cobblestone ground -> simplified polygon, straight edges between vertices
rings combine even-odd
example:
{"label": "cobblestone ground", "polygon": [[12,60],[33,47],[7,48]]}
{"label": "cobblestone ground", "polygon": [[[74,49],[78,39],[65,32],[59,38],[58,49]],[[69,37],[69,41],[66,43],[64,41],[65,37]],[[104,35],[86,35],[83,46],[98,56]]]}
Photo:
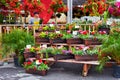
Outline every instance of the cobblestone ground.
{"label": "cobblestone ground", "polygon": [[[6,65],[4,66],[0,66],[0,80],[120,80],[120,79],[114,78],[112,75],[112,69],[110,68],[105,68],[105,70],[101,73],[100,73],[96,71],[95,72],[95,68],[93,65],[93,68],[89,71],[89,75],[86,77],[82,77],[80,71],[81,73],[81,65],[66,64],[68,65],[63,67],[64,64],[57,63],[59,64],[54,65],[51,69],[46,76],[42,76],[29,74],[25,73],[24,69],[22,68],[14,67],[13,64]],[[62,66],[62,67],[60,66],[61,64]],[[71,65],[71,69],[70,67]]]}

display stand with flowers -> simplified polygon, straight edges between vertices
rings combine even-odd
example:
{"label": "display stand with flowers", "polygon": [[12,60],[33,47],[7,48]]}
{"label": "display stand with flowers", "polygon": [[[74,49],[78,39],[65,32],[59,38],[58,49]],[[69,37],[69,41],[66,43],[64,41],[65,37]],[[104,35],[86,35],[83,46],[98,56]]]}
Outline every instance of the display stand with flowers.
{"label": "display stand with flowers", "polygon": [[45,76],[46,75],[48,70],[50,69],[46,63],[47,62],[43,62],[40,58],[39,60],[37,60],[33,62],[24,62],[24,66],[26,73],[35,74],[42,75],[40,76]]}

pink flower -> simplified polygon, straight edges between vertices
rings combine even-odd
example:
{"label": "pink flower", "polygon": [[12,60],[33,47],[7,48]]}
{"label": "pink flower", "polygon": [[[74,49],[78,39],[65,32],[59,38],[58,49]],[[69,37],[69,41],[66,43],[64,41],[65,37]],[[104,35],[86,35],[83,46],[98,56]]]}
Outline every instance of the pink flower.
{"label": "pink flower", "polygon": [[120,6],[120,2],[116,2],[115,5],[116,6],[119,8]]}

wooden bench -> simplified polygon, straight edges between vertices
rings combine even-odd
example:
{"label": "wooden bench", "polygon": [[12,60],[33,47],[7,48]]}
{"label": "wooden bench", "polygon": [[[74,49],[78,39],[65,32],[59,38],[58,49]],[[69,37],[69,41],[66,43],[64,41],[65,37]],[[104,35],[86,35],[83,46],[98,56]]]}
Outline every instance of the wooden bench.
{"label": "wooden bench", "polygon": [[[54,63],[57,62],[71,63],[83,64],[83,68],[82,73],[83,76],[87,76],[89,70],[92,64],[93,65],[99,65],[99,62],[97,61],[75,61],[74,59],[60,60],[55,61],[53,58],[48,58],[47,60],[49,61]],[[44,59],[42,60],[46,60],[47,59]]]}

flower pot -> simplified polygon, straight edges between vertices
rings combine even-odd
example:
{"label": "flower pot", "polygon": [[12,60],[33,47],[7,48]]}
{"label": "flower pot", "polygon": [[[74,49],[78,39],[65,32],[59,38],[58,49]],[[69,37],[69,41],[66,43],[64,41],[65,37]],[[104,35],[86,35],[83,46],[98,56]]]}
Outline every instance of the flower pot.
{"label": "flower pot", "polygon": [[93,61],[98,60],[98,55],[75,55],[75,60],[78,61]]}
{"label": "flower pot", "polygon": [[67,44],[82,44],[83,43],[83,39],[77,38],[69,38],[71,39],[67,39]]}
{"label": "flower pot", "polygon": [[101,40],[97,39],[85,39],[84,42],[85,45],[100,45],[102,43]]}
{"label": "flower pot", "polygon": [[58,61],[56,60],[68,59],[74,59],[74,55],[72,54],[56,54],[55,56],[54,54],[54,58],[53,56],[54,60]]}
{"label": "flower pot", "polygon": [[24,52],[24,57],[25,59],[35,57],[36,53],[30,52]]}
{"label": "flower pot", "polygon": [[47,70],[45,70],[41,71],[32,69],[25,70],[26,73],[33,74],[37,74],[43,76],[45,76],[47,74]]}
{"label": "flower pot", "polygon": [[113,76],[116,78],[120,78],[120,65],[117,65],[117,64],[113,66]]}
{"label": "flower pot", "polygon": [[50,39],[50,42],[51,44],[56,43],[66,43],[66,40],[65,39],[57,38],[55,39]]}
{"label": "flower pot", "polygon": [[49,39],[47,38],[40,38],[36,37],[35,39],[36,43],[49,43]]}

